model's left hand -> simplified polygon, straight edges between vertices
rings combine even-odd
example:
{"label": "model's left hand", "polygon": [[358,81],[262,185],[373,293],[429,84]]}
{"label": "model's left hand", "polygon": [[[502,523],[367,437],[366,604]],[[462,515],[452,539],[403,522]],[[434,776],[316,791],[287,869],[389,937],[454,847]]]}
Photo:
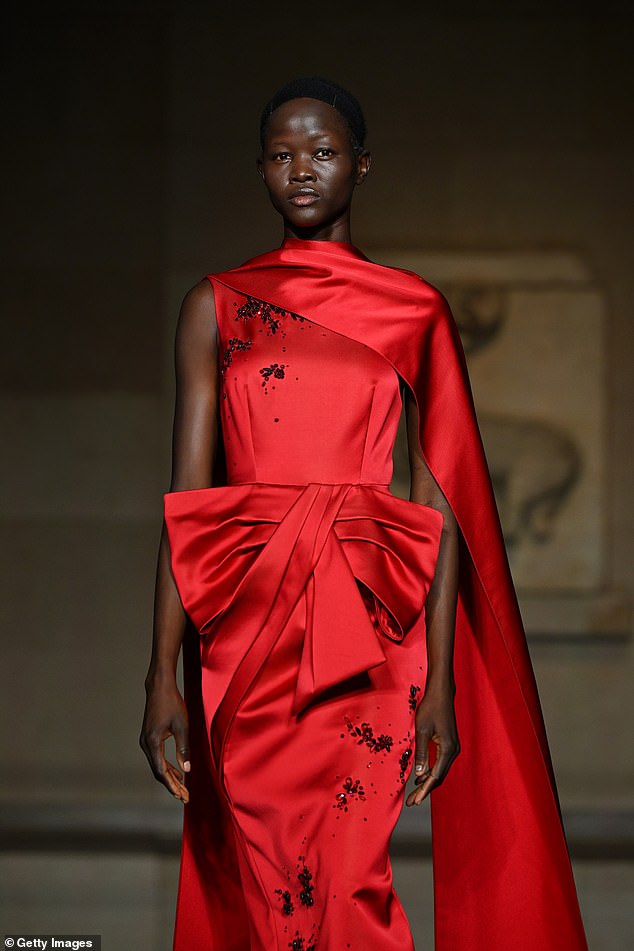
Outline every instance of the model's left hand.
{"label": "model's left hand", "polygon": [[[406,798],[406,806],[419,805],[430,792],[443,781],[453,761],[461,751],[457,730],[454,706],[453,693],[450,689],[438,691],[428,688],[419,704],[415,715],[416,733],[416,746],[414,772],[416,788]],[[429,765],[429,750],[431,741],[436,745],[436,758],[432,769]]]}

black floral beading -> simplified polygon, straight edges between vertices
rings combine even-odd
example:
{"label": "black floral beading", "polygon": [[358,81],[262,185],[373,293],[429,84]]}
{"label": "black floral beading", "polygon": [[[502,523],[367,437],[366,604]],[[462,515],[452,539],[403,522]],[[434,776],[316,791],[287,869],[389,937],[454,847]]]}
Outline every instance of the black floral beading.
{"label": "black floral beading", "polygon": [[314,887],[311,883],[312,875],[307,866],[304,863],[301,870],[298,874],[298,879],[302,887],[298,897],[304,906],[309,907],[314,904],[314,899],[312,893],[314,891]]}
{"label": "black floral beading", "polygon": [[342,791],[335,795],[336,802],[333,806],[347,813],[349,803],[355,800],[366,800],[364,788],[359,778],[354,780],[348,775],[342,787]]}
{"label": "black floral beading", "polygon": [[421,689],[420,685],[410,684],[408,701],[410,710],[413,712],[415,712],[417,708],[417,695]]}
{"label": "black floral beading", "polygon": [[227,370],[231,365],[233,361],[233,357],[236,352],[244,352],[250,350],[252,346],[252,341],[234,337],[229,340],[226,348],[223,353],[221,372],[223,380],[225,379]]}
{"label": "black floral beading", "polygon": [[281,326],[281,318],[288,317],[296,321],[304,322],[305,317],[249,295],[244,304],[237,309],[234,319],[246,321],[253,319],[261,321],[268,334],[275,335],[281,329],[280,337],[285,337],[285,332]]}
{"label": "black floral beading", "polygon": [[279,888],[274,890],[282,902],[282,906],[281,910],[284,915],[289,916],[293,914],[294,908],[290,891],[287,889],[281,889]]}
{"label": "black floral beading", "polygon": [[281,380],[285,378],[285,370],[288,366],[288,364],[283,364],[273,363],[268,366],[261,368],[259,372],[263,378],[262,386],[264,389],[265,394],[268,393],[268,385],[273,380]]}
{"label": "black floral beading", "polygon": [[383,751],[390,752],[394,741],[392,736],[386,734],[374,735],[374,731],[371,725],[367,722],[363,722],[359,725],[355,726],[347,715],[345,719],[348,732],[351,737],[356,740],[358,745],[365,744],[372,753],[377,753]]}
{"label": "black floral beading", "polygon": [[288,948],[292,951],[316,951],[317,947],[314,935],[312,933],[308,939],[306,939],[302,936],[299,931],[296,931],[293,939],[288,944]]}
{"label": "black floral beading", "polygon": [[400,779],[401,783],[405,783],[405,776],[412,753],[412,749],[407,749],[402,752],[399,762],[400,770]]}

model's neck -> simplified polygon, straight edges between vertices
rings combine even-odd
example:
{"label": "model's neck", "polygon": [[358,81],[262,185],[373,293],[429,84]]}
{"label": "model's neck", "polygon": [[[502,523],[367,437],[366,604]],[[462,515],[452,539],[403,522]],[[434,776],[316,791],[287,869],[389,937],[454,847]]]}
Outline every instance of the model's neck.
{"label": "model's neck", "polygon": [[350,224],[349,219],[343,219],[325,227],[319,228],[294,228],[287,223],[284,226],[284,238],[290,238],[298,240],[306,240],[314,242],[334,242],[352,244]]}

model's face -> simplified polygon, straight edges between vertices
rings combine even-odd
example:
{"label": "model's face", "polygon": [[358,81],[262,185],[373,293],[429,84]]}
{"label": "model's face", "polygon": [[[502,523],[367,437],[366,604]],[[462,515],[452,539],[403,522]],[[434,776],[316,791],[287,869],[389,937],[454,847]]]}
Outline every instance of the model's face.
{"label": "model's face", "polygon": [[342,236],[349,228],[350,205],[355,186],[364,180],[370,165],[370,156],[367,151],[355,156],[346,122],[332,106],[319,100],[298,97],[283,104],[274,111],[268,122],[263,152],[257,164],[273,205],[284,218],[286,231],[308,237],[350,240]]}

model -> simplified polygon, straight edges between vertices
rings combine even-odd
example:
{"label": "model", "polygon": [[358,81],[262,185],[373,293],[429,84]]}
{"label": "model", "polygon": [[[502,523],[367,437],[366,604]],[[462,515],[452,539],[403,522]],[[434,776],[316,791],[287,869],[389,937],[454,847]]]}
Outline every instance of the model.
{"label": "model", "polygon": [[[583,951],[586,947],[539,698],[509,569],[456,324],[441,293],[415,273],[374,263],[351,241],[350,214],[353,194],[371,169],[363,113],[355,97],[328,79],[309,77],[290,82],[269,101],[262,114],[259,172],[283,224],[282,245],[225,272],[207,274],[183,300],[176,336],[176,394],[171,485],[166,495],[156,586],[154,637],[141,742],[155,775],[185,806],[174,950],[179,951],[406,951],[414,947],[408,920],[393,887],[388,849],[412,769],[416,780],[406,805],[418,805],[431,793],[436,951]],[[392,453],[403,403],[406,411],[411,480],[409,501],[391,495]],[[175,667],[183,646],[185,697],[178,690]],[[177,766],[166,759],[165,740],[175,738]]]}

